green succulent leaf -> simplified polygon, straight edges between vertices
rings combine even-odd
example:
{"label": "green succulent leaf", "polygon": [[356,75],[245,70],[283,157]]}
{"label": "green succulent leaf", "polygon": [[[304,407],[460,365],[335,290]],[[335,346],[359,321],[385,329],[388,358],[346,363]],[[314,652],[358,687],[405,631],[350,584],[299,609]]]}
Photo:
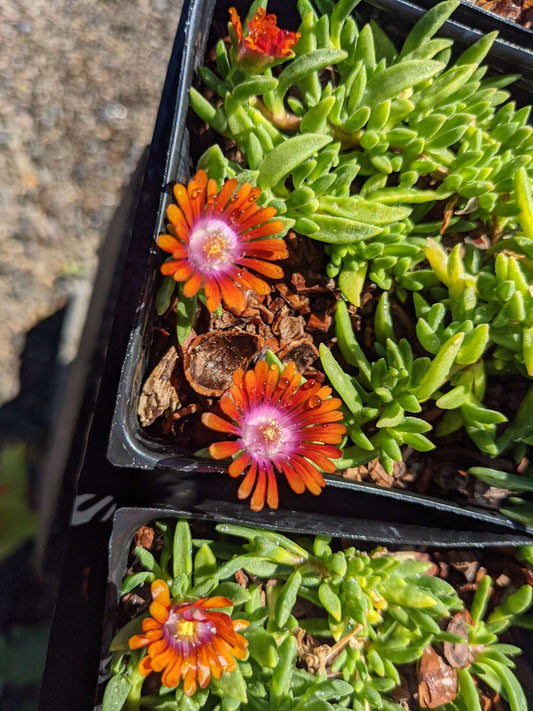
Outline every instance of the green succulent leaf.
{"label": "green succulent leaf", "polygon": [[278,101],[282,101],[286,93],[290,87],[298,83],[310,75],[323,69],[329,66],[343,61],[348,56],[346,52],[342,50],[330,49],[317,49],[306,54],[297,57],[290,63],[286,67],[279,76],[277,94]]}
{"label": "green succulent leaf", "polygon": [[459,5],[458,0],[445,0],[444,2],[440,2],[423,15],[410,32],[404,42],[400,56],[404,57],[408,55],[430,40],[441,27]]}
{"label": "green succulent leaf", "polygon": [[319,134],[306,134],[290,138],[277,146],[269,153],[258,167],[258,185],[263,189],[271,188],[275,186],[288,176],[292,170],[316,153],[322,148],[332,141],[332,137]]}
{"label": "green succulent leaf", "polygon": [[485,467],[472,467],[467,472],[471,474],[491,486],[504,489],[511,491],[520,493],[528,491],[529,492],[533,491],[533,478],[527,478],[527,477]]}
{"label": "green succulent leaf", "polygon": [[271,634],[261,627],[257,627],[252,625],[245,632],[245,636],[249,642],[249,646],[250,654],[257,662],[263,666],[271,669],[275,668],[279,660],[278,649],[275,639]]}
{"label": "green succulent leaf", "polygon": [[448,376],[462,344],[464,337],[464,333],[459,333],[447,340],[439,351],[429,367],[427,372],[416,389],[413,394],[421,401],[428,399],[445,381]]}
{"label": "green succulent leaf", "polygon": [[332,244],[348,244],[362,240],[366,240],[375,236],[382,232],[382,228],[376,225],[372,225],[354,220],[329,215],[319,214],[313,215],[313,222],[319,230],[312,235],[314,239]]}
{"label": "green succulent leaf", "polygon": [[244,704],[248,701],[246,686],[246,683],[238,665],[233,672],[224,671],[220,679],[213,678],[211,682],[221,697],[222,698],[228,698]]}
{"label": "green succulent leaf", "polygon": [[123,674],[117,674],[110,679],[106,687],[102,703],[102,711],[121,711],[123,708],[133,683]]}
{"label": "green succulent leaf", "polygon": [[405,90],[416,86],[440,73],[445,66],[440,62],[421,60],[406,60],[392,66],[377,74],[368,82],[364,102],[371,107],[377,103],[389,99],[395,98]]}
{"label": "green succulent leaf", "polygon": [[320,211],[336,216],[348,219],[357,219],[357,221],[379,226],[401,221],[410,215],[411,209],[407,207],[397,207],[381,204],[374,200],[367,200],[357,195],[346,197],[335,197],[326,195],[319,198],[319,207]]}

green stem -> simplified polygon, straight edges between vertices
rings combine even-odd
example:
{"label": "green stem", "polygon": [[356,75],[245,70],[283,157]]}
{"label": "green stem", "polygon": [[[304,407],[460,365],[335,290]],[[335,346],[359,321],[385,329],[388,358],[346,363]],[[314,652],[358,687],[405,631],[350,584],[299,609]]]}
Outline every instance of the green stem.
{"label": "green stem", "polygon": [[271,112],[260,99],[252,97],[250,100],[250,104],[256,109],[269,121],[277,128],[283,131],[292,132],[298,132],[300,125],[300,118],[294,114],[285,110],[284,106],[279,112]]}
{"label": "green stem", "polygon": [[141,707],[141,691],[145,678],[139,671],[137,667],[135,667],[130,676],[131,684],[132,684],[126,700],[126,707],[127,711],[140,711]]}

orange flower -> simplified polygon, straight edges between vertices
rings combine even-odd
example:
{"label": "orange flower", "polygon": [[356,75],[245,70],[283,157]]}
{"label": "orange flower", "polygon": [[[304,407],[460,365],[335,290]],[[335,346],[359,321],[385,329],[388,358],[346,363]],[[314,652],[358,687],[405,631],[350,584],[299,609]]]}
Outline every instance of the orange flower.
{"label": "orange flower", "polygon": [[273,509],[278,508],[278,492],[274,469],[284,474],[294,493],[302,493],[307,489],[317,496],[326,484],[320,469],[331,474],[336,468],[331,460],[341,457],[341,450],[333,445],[340,443],[347,428],[339,422],[343,417],[340,398],[331,398],[332,389],[310,379],[303,383],[294,363],[288,364],[281,373],[277,365],[268,366],[265,361],[260,361],[253,369],[245,373],[240,369],[233,374],[233,387],[220,399],[220,407],[231,422],[212,413],[204,413],[202,423],[214,430],[237,436],[237,440],[218,442],[210,446],[210,455],[216,459],[235,457],[228,471],[233,478],[248,470],[238,490],[239,499],[247,498],[255,488],[251,501],[251,510],[260,511],[266,502]]}
{"label": "orange flower", "polygon": [[191,603],[172,604],[168,586],[164,580],[156,580],[151,583],[152,601],[149,609],[151,616],[142,621],[142,633],[129,638],[129,648],[134,649],[148,647],[148,653],[140,660],[139,671],[144,677],[153,672],[162,672],[161,680],[163,685],[170,688],[178,686],[180,679],[184,680],[184,692],[188,697],[194,694],[198,686],[203,689],[207,687],[212,676],[218,680],[225,671],[232,672],[236,667],[235,659],[245,659],[248,641],[237,632],[249,626],[248,620],[233,620],[227,613],[215,612],[209,608],[231,607],[233,603],[226,597],[203,598]]}
{"label": "orange flower", "polygon": [[277,19],[275,14],[266,14],[265,8],[259,8],[252,18],[248,23],[248,34],[244,36],[241,20],[234,7],[229,9],[231,20],[238,42],[238,55],[239,59],[251,60],[251,63],[260,64],[270,63],[277,59],[290,57],[293,53],[293,48],[300,38],[300,33],[281,29],[277,25]]}
{"label": "orange flower", "polygon": [[178,205],[172,204],[166,209],[170,234],[161,234],[157,241],[159,247],[172,255],[173,259],[161,265],[161,274],[173,276],[177,282],[184,282],[183,295],[188,298],[195,296],[203,287],[209,311],[216,311],[222,301],[241,312],[245,306],[244,289],[251,289],[260,294],[270,293],[270,285],[247,270],[251,269],[269,278],[280,279],[283,275],[283,268],[270,262],[288,257],[288,250],[282,239],[272,237],[284,228],[281,220],[272,220],[276,213],[275,207],[262,208],[256,205],[261,190],[245,182],[236,193],[237,179],[227,180],[218,194],[215,180],[209,179],[203,170],[199,170],[186,187],[178,183],[174,188],[174,195]]}

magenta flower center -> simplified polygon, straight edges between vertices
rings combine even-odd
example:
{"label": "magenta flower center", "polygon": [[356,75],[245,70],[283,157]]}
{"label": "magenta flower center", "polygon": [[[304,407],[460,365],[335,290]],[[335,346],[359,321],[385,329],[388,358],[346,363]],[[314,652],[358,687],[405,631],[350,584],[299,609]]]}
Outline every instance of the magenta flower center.
{"label": "magenta flower center", "polygon": [[297,445],[297,437],[291,415],[280,407],[263,404],[253,408],[244,417],[241,438],[245,449],[256,459],[261,458],[271,459],[277,455],[290,455]]}
{"label": "magenta flower center", "polygon": [[180,610],[180,606],[170,608],[169,617],[164,626],[164,635],[170,645],[184,655],[188,655],[193,647],[200,647],[210,644],[216,635],[216,628],[213,622],[203,614],[201,610],[189,607],[184,610]]}
{"label": "magenta flower center", "polygon": [[196,223],[191,232],[189,238],[189,259],[197,269],[203,272],[221,272],[226,267],[232,265],[239,252],[239,239],[235,232],[222,220],[211,218],[203,218]]}

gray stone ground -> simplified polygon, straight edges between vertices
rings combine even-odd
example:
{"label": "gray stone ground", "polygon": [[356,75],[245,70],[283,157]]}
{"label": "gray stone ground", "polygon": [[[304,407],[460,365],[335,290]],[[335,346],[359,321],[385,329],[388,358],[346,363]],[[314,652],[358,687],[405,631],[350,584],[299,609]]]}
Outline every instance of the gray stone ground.
{"label": "gray stone ground", "polygon": [[0,0],[0,406],[17,394],[19,359],[28,329],[61,307],[79,280],[90,278],[96,268],[99,245],[116,205],[121,187],[133,170],[144,146],[150,141],[167,64],[179,16],[180,0]]}

